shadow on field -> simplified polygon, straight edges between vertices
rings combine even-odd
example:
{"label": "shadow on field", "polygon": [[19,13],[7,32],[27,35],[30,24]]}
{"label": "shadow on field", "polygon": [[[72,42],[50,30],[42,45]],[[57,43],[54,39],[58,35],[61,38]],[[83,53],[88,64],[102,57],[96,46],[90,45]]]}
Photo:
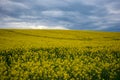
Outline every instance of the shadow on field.
{"label": "shadow on field", "polygon": [[11,30],[4,30],[10,32],[17,34],[28,36],[38,37],[49,38],[56,39],[69,40],[76,40],[85,41],[89,41],[93,39],[89,38],[84,38],[80,39],[70,38],[65,38],[55,37],[43,36],[30,34],[18,32]]}

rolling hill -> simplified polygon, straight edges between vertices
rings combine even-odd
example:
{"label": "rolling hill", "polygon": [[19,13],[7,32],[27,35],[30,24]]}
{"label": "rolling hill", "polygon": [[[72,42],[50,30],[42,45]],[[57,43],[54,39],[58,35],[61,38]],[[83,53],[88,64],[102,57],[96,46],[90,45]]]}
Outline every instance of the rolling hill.
{"label": "rolling hill", "polygon": [[120,32],[108,32],[92,31],[72,30],[27,30],[4,29],[0,29],[0,79],[3,80],[9,79],[14,80],[19,79],[23,79],[27,80],[28,79],[33,80],[33,79],[37,80],[44,79],[42,80],[51,79],[57,79],[64,80],[62,79],[75,80],[77,79],[82,80],[119,80],[120,78],[119,76],[120,72]]}

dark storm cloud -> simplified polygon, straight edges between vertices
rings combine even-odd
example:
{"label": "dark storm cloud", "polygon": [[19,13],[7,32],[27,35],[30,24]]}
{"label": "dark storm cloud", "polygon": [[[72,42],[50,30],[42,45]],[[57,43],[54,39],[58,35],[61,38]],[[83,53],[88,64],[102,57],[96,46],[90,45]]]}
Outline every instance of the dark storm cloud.
{"label": "dark storm cloud", "polygon": [[120,31],[120,27],[119,29],[120,23],[120,1],[118,0],[96,0],[0,0],[0,27],[3,28],[33,28],[48,29],[46,28],[51,29],[55,28],[58,29],[82,29],[93,30],[97,30]]}

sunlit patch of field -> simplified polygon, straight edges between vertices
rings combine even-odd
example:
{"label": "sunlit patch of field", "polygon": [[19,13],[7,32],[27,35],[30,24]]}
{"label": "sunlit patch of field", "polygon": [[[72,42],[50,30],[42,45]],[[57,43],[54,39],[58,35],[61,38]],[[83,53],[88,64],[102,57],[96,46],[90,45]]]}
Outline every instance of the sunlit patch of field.
{"label": "sunlit patch of field", "polygon": [[89,31],[69,30],[21,30],[5,29],[1,29],[0,32],[0,78],[1,80],[12,79],[10,80],[24,79],[28,80],[29,79],[33,80],[33,79],[37,80],[42,79],[46,80],[50,79],[57,79],[64,80],[62,79],[74,80],[78,79],[79,80],[120,80],[119,73],[120,75],[120,32],[107,32]]}

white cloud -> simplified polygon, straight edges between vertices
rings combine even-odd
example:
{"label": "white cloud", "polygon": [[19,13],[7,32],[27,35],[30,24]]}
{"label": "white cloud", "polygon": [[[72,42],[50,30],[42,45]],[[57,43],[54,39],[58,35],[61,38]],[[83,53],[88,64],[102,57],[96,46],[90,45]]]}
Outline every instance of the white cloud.
{"label": "white cloud", "polygon": [[16,10],[16,8],[19,9],[28,9],[30,8],[26,5],[22,3],[14,2],[10,0],[0,0],[0,6],[3,10],[10,11],[10,12]]}
{"label": "white cloud", "polygon": [[52,8],[61,7],[65,7],[69,5],[68,2],[67,4],[65,0],[35,0],[33,5],[35,5],[45,7],[48,9],[48,8]]}
{"label": "white cloud", "polygon": [[[6,27],[6,28],[15,28],[15,29],[62,29],[62,30],[68,30],[69,29],[63,26],[46,26],[46,25],[40,25],[40,24],[39,25],[33,24],[32,23],[26,23],[26,22],[8,22],[2,28]],[[1,23],[0,23],[1,24]],[[6,26],[7,26],[7,27]]]}
{"label": "white cloud", "polygon": [[41,15],[47,16],[56,17],[60,17],[64,15],[63,11],[57,10],[46,10],[48,11],[44,11],[40,12],[43,14]]}
{"label": "white cloud", "polygon": [[18,21],[19,19],[13,17],[7,16],[4,18],[3,17],[1,21],[7,22],[12,21]]}
{"label": "white cloud", "polygon": [[114,3],[110,3],[106,5],[105,6],[105,7],[109,14],[115,14],[115,15],[119,14],[120,16],[120,6],[119,8],[120,3],[116,2],[112,2]]}
{"label": "white cloud", "polygon": [[95,5],[100,1],[96,0],[81,0],[79,1],[86,5]]}
{"label": "white cloud", "polygon": [[110,14],[120,14],[120,10],[115,10],[111,8],[109,8],[107,9]]}
{"label": "white cloud", "polygon": [[68,30],[68,29],[62,26],[29,26],[30,28],[35,29],[59,29]]}
{"label": "white cloud", "polygon": [[24,18],[29,19],[35,19],[39,17],[40,16],[35,16],[25,15],[21,15],[20,18],[22,18],[26,19]]}

